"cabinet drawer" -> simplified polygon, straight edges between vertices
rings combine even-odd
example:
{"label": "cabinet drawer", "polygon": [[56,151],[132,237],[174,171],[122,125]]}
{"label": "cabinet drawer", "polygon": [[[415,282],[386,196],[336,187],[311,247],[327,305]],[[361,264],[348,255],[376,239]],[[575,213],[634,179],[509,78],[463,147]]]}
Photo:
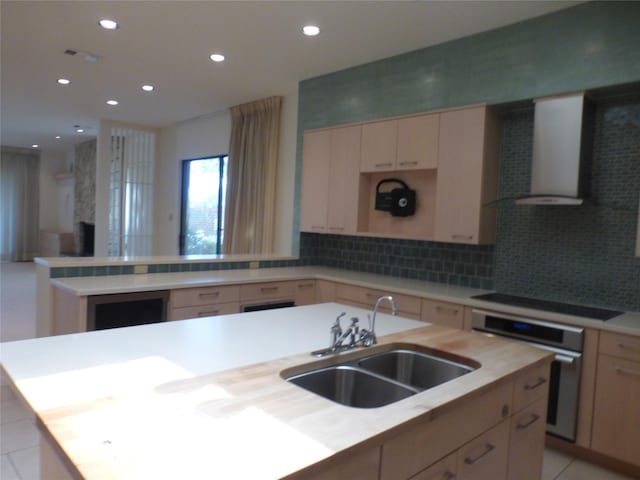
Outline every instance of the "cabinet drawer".
{"label": "cabinet drawer", "polygon": [[[380,296],[391,295],[393,298],[399,313],[400,311],[420,315],[421,307],[420,298],[407,295],[399,294],[381,290],[372,289],[350,285],[339,284],[336,290],[336,301],[345,300],[368,306],[373,307]],[[389,313],[391,310],[387,301],[380,305],[379,311]]]}
{"label": "cabinet drawer", "polygon": [[313,467],[307,472],[296,475],[287,478],[291,480],[340,480],[344,479],[353,480],[377,480],[380,460],[380,448],[378,447],[358,454],[346,456],[345,458],[337,459],[330,458],[320,464]]}
{"label": "cabinet drawer", "polygon": [[452,328],[462,329],[464,322],[464,307],[460,305],[445,302],[423,299],[422,303],[421,320],[431,323]]}
{"label": "cabinet drawer", "polygon": [[457,453],[453,453],[425,470],[410,478],[410,480],[453,480],[456,478],[457,464]]}
{"label": "cabinet drawer", "polygon": [[546,398],[541,398],[511,417],[509,440],[508,478],[520,480],[540,480],[542,476],[542,467],[543,463],[547,402]]}
{"label": "cabinet drawer", "polygon": [[214,287],[193,288],[172,290],[170,296],[171,308],[177,308],[198,305],[204,305],[218,303],[230,302],[239,300],[239,286],[216,286]]}
{"label": "cabinet drawer", "polygon": [[463,446],[458,452],[457,480],[507,480],[507,469],[509,434],[509,421],[505,420],[495,427]]}
{"label": "cabinet drawer", "polygon": [[609,332],[601,332],[599,347],[599,353],[640,362],[640,337],[613,333]]}
{"label": "cabinet drawer", "polygon": [[296,293],[295,294],[295,306],[307,305],[316,303],[316,284],[315,280],[306,280],[304,281],[299,281],[295,282]]}
{"label": "cabinet drawer", "polygon": [[547,362],[546,364],[529,369],[515,380],[514,385],[514,392],[513,405],[514,413],[518,411],[539,398],[548,398],[550,366]]}
{"label": "cabinet drawer", "polygon": [[434,417],[431,421],[421,424],[401,434],[385,443],[382,450],[381,480],[393,480],[407,478],[419,472],[453,451],[460,445],[465,443],[497,424],[509,415],[513,388],[513,383],[506,383],[495,388],[479,397],[471,399],[465,403]]}
{"label": "cabinet drawer", "polygon": [[193,306],[176,308],[172,308],[169,315],[169,320],[179,320],[193,318],[212,316],[239,313],[239,302],[230,302],[225,303]]}
{"label": "cabinet drawer", "polygon": [[252,301],[257,300],[282,298],[293,300],[295,299],[296,289],[296,281],[286,281],[284,282],[279,282],[259,283],[242,285],[240,288],[240,300],[243,302],[248,300]]}

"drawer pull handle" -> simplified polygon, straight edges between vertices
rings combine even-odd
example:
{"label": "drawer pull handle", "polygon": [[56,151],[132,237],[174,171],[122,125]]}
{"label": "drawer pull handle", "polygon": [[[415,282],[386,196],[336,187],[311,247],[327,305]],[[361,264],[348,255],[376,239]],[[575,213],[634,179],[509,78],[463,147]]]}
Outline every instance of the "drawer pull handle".
{"label": "drawer pull handle", "polygon": [[416,165],[419,163],[416,161],[406,161],[402,162],[399,162],[399,165]]}
{"label": "drawer pull handle", "polygon": [[555,361],[556,361],[567,364],[571,364],[575,363],[575,359],[564,355],[556,354],[555,357]]}
{"label": "drawer pull handle", "polygon": [[495,446],[489,443],[487,443],[484,451],[478,456],[474,458],[468,457],[465,458],[465,463],[469,465],[473,465],[477,463],[486,456],[492,452],[495,448]]}
{"label": "drawer pull handle", "polygon": [[220,292],[212,292],[208,293],[201,293],[199,294],[199,298],[205,298],[214,297],[218,297]]}
{"label": "drawer pull handle", "polygon": [[640,346],[633,345],[621,342],[617,344],[618,347],[623,349],[627,349],[631,350],[640,351]]}
{"label": "drawer pull handle", "polygon": [[329,230],[339,231],[343,231],[344,229],[344,227],[329,227]]}
{"label": "drawer pull handle", "polygon": [[311,229],[319,230],[323,230],[326,228],[323,226],[315,226],[313,225],[312,224]]}
{"label": "drawer pull handle", "polygon": [[459,310],[456,308],[452,308],[444,307],[439,305],[437,306],[436,307],[436,311],[439,312],[453,315],[457,315]]}
{"label": "drawer pull handle", "polygon": [[524,390],[530,391],[535,389],[546,383],[546,379],[540,376],[536,383],[532,384],[525,384],[524,386]]}
{"label": "drawer pull handle", "polygon": [[262,293],[266,293],[278,291],[279,287],[261,287],[261,289],[260,289]]}
{"label": "drawer pull handle", "polygon": [[198,312],[198,317],[201,317],[211,315],[217,315],[219,312],[219,310],[215,309],[217,310],[204,311]]}
{"label": "drawer pull handle", "polygon": [[452,234],[452,239],[465,240],[471,240],[473,239],[473,235],[454,234]]}
{"label": "drawer pull handle", "polygon": [[298,288],[310,288],[314,286],[314,284],[312,283],[300,283],[302,284],[298,284]]}
{"label": "drawer pull handle", "polygon": [[531,414],[531,419],[527,422],[523,424],[519,423],[515,427],[519,430],[525,429],[527,428],[533,424],[538,420],[539,420],[540,416],[536,414]]}
{"label": "drawer pull handle", "polygon": [[381,296],[382,296],[382,294],[370,293],[372,292],[367,292],[366,295],[369,298],[376,298],[376,299]]}
{"label": "drawer pull handle", "polygon": [[620,367],[616,367],[616,372],[620,374],[623,374],[640,377],[640,371],[636,370],[633,370]]}
{"label": "drawer pull handle", "polygon": [[374,167],[380,167],[391,166],[394,164],[390,163],[378,163],[374,165],[376,166]]}

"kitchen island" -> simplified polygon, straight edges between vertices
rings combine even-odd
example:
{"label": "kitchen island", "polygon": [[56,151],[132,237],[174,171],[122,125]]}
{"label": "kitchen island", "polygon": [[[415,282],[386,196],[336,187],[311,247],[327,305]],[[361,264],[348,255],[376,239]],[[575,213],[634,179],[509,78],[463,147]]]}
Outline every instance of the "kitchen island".
{"label": "kitchen island", "polygon": [[[205,318],[3,343],[0,360],[16,391],[34,413],[43,435],[42,447],[43,477],[59,480],[62,471],[70,478],[103,479],[132,478],[218,478],[222,479],[331,478],[404,479],[460,453],[460,479],[478,456],[497,457],[499,475],[486,478],[520,478],[511,473],[515,465],[533,461],[535,469],[541,465],[548,380],[549,354],[522,344],[379,313],[376,328],[380,344],[367,350],[409,344],[440,351],[445,357],[477,363],[481,367],[467,375],[383,407],[364,409],[342,406],[281,379],[282,370],[302,370],[363,354],[357,350],[317,361],[308,352],[328,346],[330,325],[340,312],[359,317],[365,326],[367,310],[333,303]],[[513,435],[518,424],[540,427],[535,435],[527,437],[529,448],[519,451]],[[502,456],[483,453],[488,444]],[[501,442],[484,440],[485,435],[498,435]],[[473,473],[466,478],[485,478]]]}

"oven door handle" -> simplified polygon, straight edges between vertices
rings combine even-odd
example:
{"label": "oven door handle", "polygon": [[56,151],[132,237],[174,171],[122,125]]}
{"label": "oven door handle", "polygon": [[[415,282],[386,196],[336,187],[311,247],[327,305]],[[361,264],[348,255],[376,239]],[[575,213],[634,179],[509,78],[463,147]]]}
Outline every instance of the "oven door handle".
{"label": "oven door handle", "polygon": [[575,358],[559,354],[555,354],[555,361],[566,364],[574,364],[575,362]]}

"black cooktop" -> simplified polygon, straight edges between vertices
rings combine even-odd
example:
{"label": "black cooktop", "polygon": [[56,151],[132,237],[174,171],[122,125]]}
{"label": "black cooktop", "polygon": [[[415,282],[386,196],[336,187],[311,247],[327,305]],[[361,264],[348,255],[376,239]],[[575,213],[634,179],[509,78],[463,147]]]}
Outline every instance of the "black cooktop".
{"label": "black cooktop", "polygon": [[498,293],[491,293],[473,296],[472,298],[494,302],[507,305],[535,309],[557,313],[565,314],[583,317],[605,321],[615,317],[624,312],[563,303]]}

